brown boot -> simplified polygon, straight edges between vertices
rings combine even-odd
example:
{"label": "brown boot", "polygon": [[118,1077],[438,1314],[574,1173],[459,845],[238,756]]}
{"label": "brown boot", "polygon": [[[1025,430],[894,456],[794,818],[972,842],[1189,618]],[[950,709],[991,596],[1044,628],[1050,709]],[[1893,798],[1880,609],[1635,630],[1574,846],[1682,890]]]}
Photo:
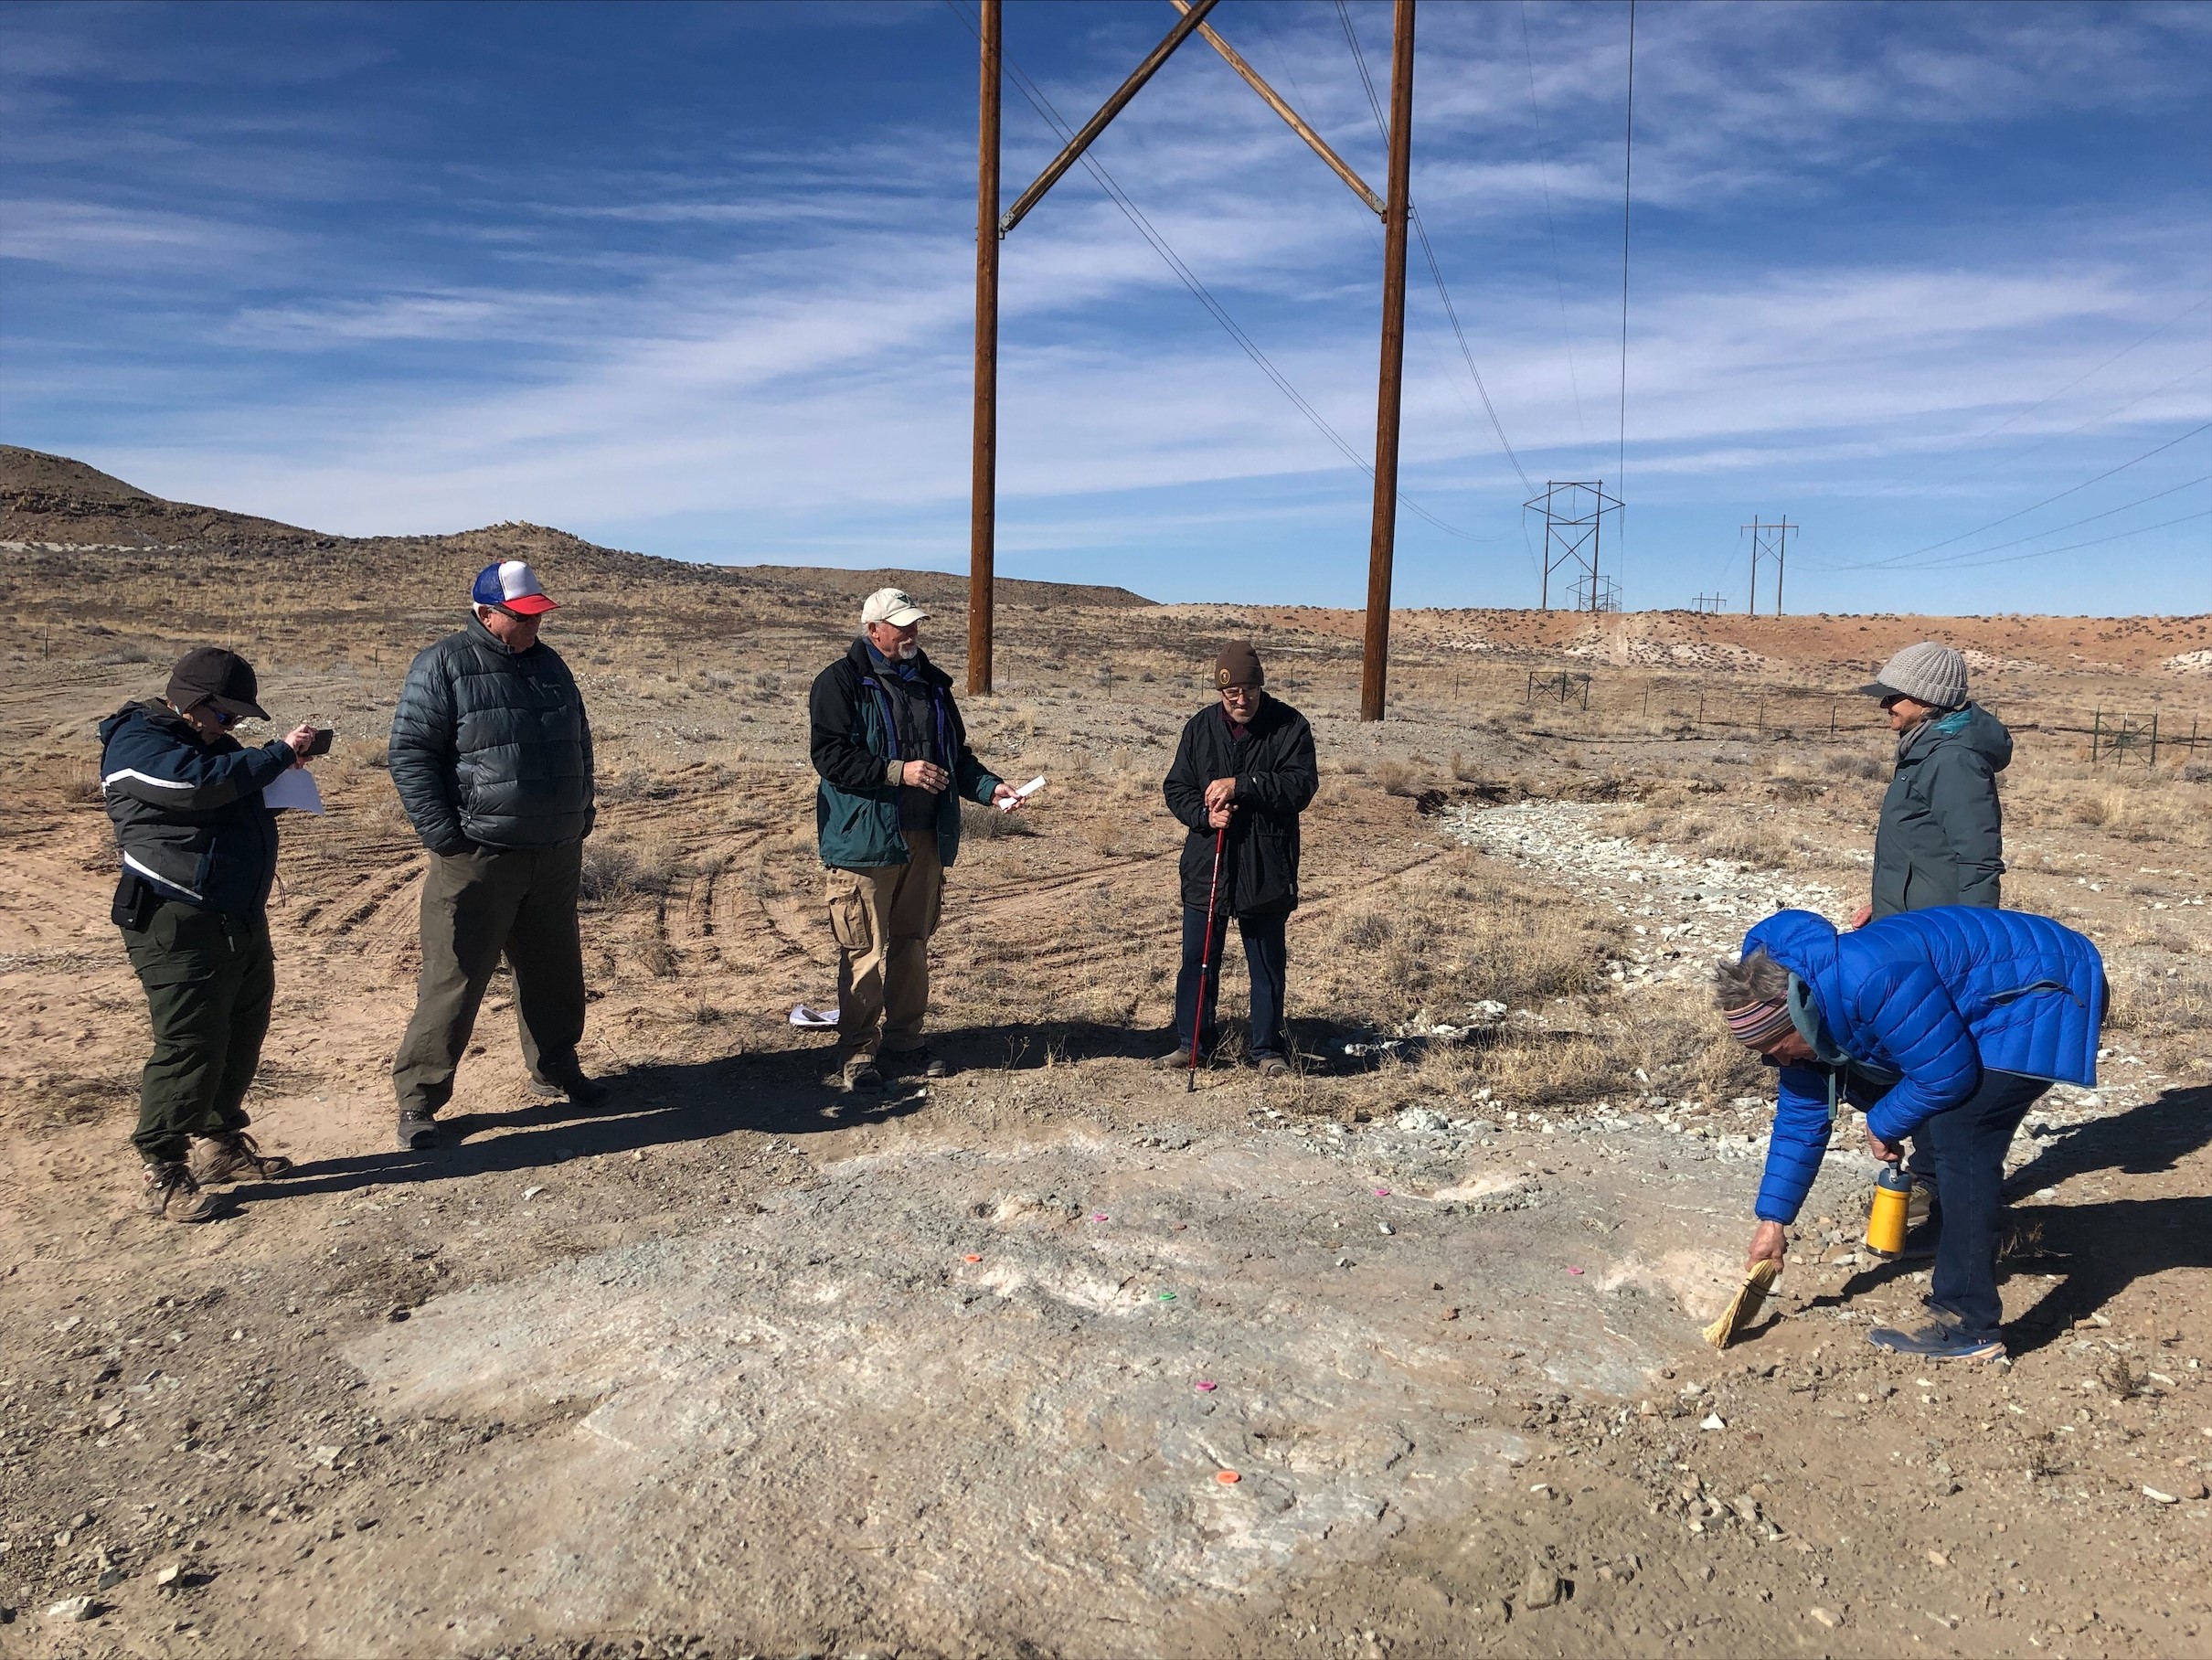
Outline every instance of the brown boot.
{"label": "brown boot", "polygon": [[203,1186],[234,1183],[242,1179],[268,1180],[282,1177],[292,1170],[292,1161],[283,1156],[262,1155],[251,1134],[239,1131],[211,1137],[194,1149],[191,1168],[195,1179]]}
{"label": "brown boot", "polygon": [[147,1164],[144,1168],[142,1206],[149,1215],[175,1222],[201,1222],[214,1218],[218,1209],[215,1197],[204,1192],[184,1162],[173,1160]]}

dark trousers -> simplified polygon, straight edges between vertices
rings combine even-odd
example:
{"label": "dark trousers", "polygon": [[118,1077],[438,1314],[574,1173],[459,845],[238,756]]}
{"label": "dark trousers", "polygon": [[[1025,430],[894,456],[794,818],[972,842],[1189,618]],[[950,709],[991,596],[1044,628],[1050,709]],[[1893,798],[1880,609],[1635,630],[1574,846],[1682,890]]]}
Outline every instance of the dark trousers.
{"label": "dark trousers", "polygon": [[148,997],[154,1048],[141,1075],[139,1123],[132,1141],[147,1162],[184,1159],[192,1136],[212,1136],[241,1130],[250,1122],[241,1104],[255,1074],[270,1019],[273,993],[273,957],[264,916],[237,917],[175,900],[155,905],[144,930],[123,930],[126,950]]}
{"label": "dark trousers", "polygon": [[1924,1122],[1917,1136],[1932,1161],[1942,1222],[1937,1244],[1929,1303],[1958,1321],[1971,1337],[1996,1336],[2003,1322],[1996,1272],[2003,1217],[2002,1193],[2005,1154],[2031,1105],[2050,1088],[2048,1080],[1986,1070],[1978,1090],[1967,1101]]}
{"label": "dark trousers", "polygon": [[[1287,1057],[1287,1042],[1282,1021],[1287,979],[1286,910],[1240,916],[1237,919],[1250,981],[1250,1050],[1254,1059]],[[1178,1045],[1188,1050],[1196,1027],[1202,1053],[1217,1047],[1216,1010],[1228,916],[1213,916],[1209,943],[1207,914],[1202,908],[1186,906],[1183,912],[1182,960],[1176,984],[1175,1027]],[[1201,954],[1207,959],[1201,1009]]]}
{"label": "dark trousers", "polygon": [[394,1086],[401,1112],[432,1114],[449,1102],[482,999],[503,952],[512,969],[524,1057],[535,1078],[559,1083],[578,1070],[577,1048],[584,1030],[586,1002],[577,913],[581,846],[573,844],[543,849],[479,849],[453,857],[432,855],[420,901],[421,963],[416,1007],[393,1063]]}

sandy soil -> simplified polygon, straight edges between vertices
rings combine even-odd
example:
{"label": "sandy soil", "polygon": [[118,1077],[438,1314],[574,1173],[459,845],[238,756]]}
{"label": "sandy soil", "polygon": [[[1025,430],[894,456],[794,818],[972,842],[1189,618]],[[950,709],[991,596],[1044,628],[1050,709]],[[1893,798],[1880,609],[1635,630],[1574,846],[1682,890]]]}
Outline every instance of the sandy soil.
{"label": "sandy soil", "polygon": [[[1003,605],[1002,694],[967,706],[985,757],[1053,778],[1028,827],[965,846],[933,959],[950,1080],[857,1101],[824,1085],[823,1046],[783,1016],[830,993],[803,750],[803,681],[848,628],[850,573],[696,573],[523,527],[364,545],[156,502],[44,461],[0,466],[8,804],[0,922],[6,1204],[0,1217],[0,1651],[35,1655],[580,1655],[2210,1654],[2212,1322],[2205,785],[2176,768],[2089,771],[2075,709],[2212,713],[2203,679],[2159,665],[2202,644],[2203,622],[1403,615],[1392,720],[1352,721],[1356,616],[1033,595]],[[2097,934],[2128,1000],[2098,1091],[2054,1092],[2014,1148],[2009,1366],[1928,1371],[1877,1357],[1865,1328],[1912,1312],[1919,1276],[1854,1250],[1869,1165],[1840,1144],[1806,1212],[1774,1314],[1725,1356],[1697,1342],[1739,1262],[1766,1113],[1756,1085],[1706,1052],[1698,965],[1775,901],[1845,910],[1861,885],[1881,737],[1829,713],[1866,658],[1929,633],[1973,645],[1983,688],[2019,729],[2008,894]],[[399,673],[476,563],[506,550],[539,559],[601,738],[605,795],[585,938],[595,993],[588,1059],[616,1088],[603,1112],[530,1102],[496,986],[452,1114],[458,1144],[424,1157],[393,1151],[386,1064],[410,1003],[420,856],[375,761]],[[126,1134],[144,1015],[105,913],[112,854],[90,778],[90,725],[210,635],[255,654],[279,718],[314,710],[340,727],[324,820],[286,827],[277,1022],[251,1110],[298,1174],[239,1190],[224,1221],[187,1230],[136,1215]],[[1175,845],[1156,782],[1214,638],[1249,628],[1319,731],[1326,782],[1311,818],[1292,991],[1306,1074],[1263,1088],[1248,1069],[1160,1074]],[[333,615],[288,612],[270,553],[321,559]],[[1593,675],[1592,708],[1532,701],[1530,675]],[[935,642],[958,666],[957,586],[934,578]],[[1570,984],[1531,977],[1541,953],[1580,955]]]}

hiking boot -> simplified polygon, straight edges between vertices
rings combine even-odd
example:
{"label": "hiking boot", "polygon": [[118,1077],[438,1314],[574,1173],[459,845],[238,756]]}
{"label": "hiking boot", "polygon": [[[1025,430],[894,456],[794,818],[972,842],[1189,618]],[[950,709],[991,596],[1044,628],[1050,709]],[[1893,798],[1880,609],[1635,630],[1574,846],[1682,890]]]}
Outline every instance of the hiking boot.
{"label": "hiking boot", "polygon": [[206,1186],[237,1182],[242,1179],[271,1180],[289,1175],[294,1163],[287,1157],[262,1154],[251,1134],[239,1131],[207,1138],[193,1152],[192,1173],[197,1183]]}
{"label": "hiking boot", "polygon": [[[1180,1045],[1154,1058],[1152,1064],[1161,1070],[1189,1069],[1192,1064],[1192,1052],[1188,1047]],[[1202,1049],[1197,1059],[1197,1069],[1209,1069],[1211,1065],[1211,1054]]]}
{"label": "hiking boot", "polygon": [[1907,1218],[1907,1234],[1926,1228],[1937,1216],[1937,1189],[1933,1179],[1915,1174],[1908,1198]]}
{"label": "hiking boot", "polygon": [[856,1055],[845,1062],[835,1078],[847,1092],[878,1091],[883,1086],[883,1074],[875,1057],[867,1055]]}
{"label": "hiking boot", "polygon": [[893,1076],[919,1076],[931,1079],[941,1079],[947,1076],[950,1069],[946,1061],[925,1047],[890,1053],[882,1058],[881,1069]]}
{"label": "hiking boot", "polygon": [[1914,1358],[1930,1360],[1991,1360],[2003,1358],[2007,1351],[2001,1335],[1975,1337],[1955,1323],[1941,1319],[1910,1330],[1878,1326],[1868,1333],[1868,1341],[1877,1347]]}
{"label": "hiking boot", "polygon": [[218,1213],[216,1197],[204,1192],[185,1162],[173,1160],[147,1164],[144,1170],[142,1205],[150,1215],[181,1224],[210,1220]]}
{"label": "hiking boot", "polygon": [[1278,1056],[1264,1056],[1258,1059],[1257,1065],[1259,1075],[1263,1079],[1287,1077],[1292,1069],[1287,1059]]}
{"label": "hiking boot", "polygon": [[531,1094],[547,1099],[565,1099],[575,1107],[591,1109],[605,1105],[612,1092],[605,1083],[590,1078],[579,1070],[550,1080],[535,1076],[530,1079],[528,1088]]}
{"label": "hiking boot", "polygon": [[432,1113],[417,1111],[402,1111],[398,1116],[397,1133],[398,1145],[404,1151],[426,1151],[437,1147],[440,1139],[438,1128]]}

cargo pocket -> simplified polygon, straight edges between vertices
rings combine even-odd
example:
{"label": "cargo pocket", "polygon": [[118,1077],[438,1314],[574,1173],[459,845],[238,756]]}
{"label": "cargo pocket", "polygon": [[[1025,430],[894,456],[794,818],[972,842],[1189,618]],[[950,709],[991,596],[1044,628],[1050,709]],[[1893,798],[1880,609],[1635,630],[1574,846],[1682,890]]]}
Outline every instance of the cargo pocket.
{"label": "cargo pocket", "polygon": [[861,893],[861,878],[849,872],[833,868],[827,875],[828,911],[834,938],[841,948],[859,955],[867,955],[873,948],[873,932],[867,909]]}

